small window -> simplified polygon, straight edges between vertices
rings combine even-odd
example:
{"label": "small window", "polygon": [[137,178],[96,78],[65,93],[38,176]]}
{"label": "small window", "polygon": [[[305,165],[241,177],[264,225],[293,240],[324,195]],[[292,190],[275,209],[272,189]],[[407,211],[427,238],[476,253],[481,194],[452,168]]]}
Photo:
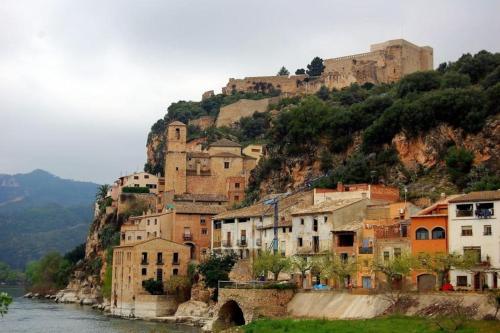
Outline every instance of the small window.
{"label": "small window", "polygon": [[200,225],[206,225],[206,221],[205,217],[201,217],[200,220]]}
{"label": "small window", "polygon": [[282,229],[283,234],[284,233],[286,233],[286,229],[284,226]]}
{"label": "small window", "polygon": [[467,276],[457,276],[457,286],[462,287],[467,287],[467,283],[468,281]]}
{"label": "small window", "polygon": [[176,268],[174,268],[172,274],[174,275],[178,275],[178,269]]}
{"label": "small window", "polygon": [[432,239],[445,239],[445,231],[444,229],[440,227],[437,227],[432,230]]}
{"label": "small window", "polygon": [[464,236],[472,236],[473,234],[472,230],[472,226],[462,226],[461,231],[461,235]]}
{"label": "small window", "polygon": [[146,179],[149,179],[149,175],[145,174],[147,175],[144,175],[145,180]]}
{"label": "small window", "polygon": [[493,203],[489,202],[491,203],[477,203],[476,205],[476,209],[475,213],[478,218],[492,218],[490,217],[494,216],[494,208]]}
{"label": "small window", "polygon": [[384,251],[383,254],[383,258],[384,262],[388,263],[387,262],[389,261],[390,257],[390,255],[388,251]]}
{"label": "small window", "polygon": [[173,253],[173,262],[174,264],[178,264],[179,262],[179,257],[178,253]]}
{"label": "small window", "polygon": [[304,225],[304,220],[302,217],[300,220],[300,224],[303,225]]}
{"label": "small window", "polygon": [[134,179],[137,180],[139,179],[139,176],[134,176]]}
{"label": "small window", "polygon": [[180,138],[180,128],[175,128],[175,137],[178,141]]}
{"label": "small window", "polygon": [[154,219],[154,224],[157,225],[157,219]]}
{"label": "small window", "polygon": [[180,170],[178,169],[180,168],[176,167],[176,171]]}
{"label": "small window", "polygon": [[429,233],[427,229],[423,228],[420,228],[416,230],[416,239],[419,240],[428,240],[429,238]]}
{"label": "small window", "polygon": [[328,218],[326,215],[324,218],[324,223],[327,223],[328,219]]}
{"label": "small window", "polygon": [[484,233],[482,233],[486,236],[488,236],[492,235],[492,230],[491,225],[484,225]]}
{"label": "small window", "polygon": [[400,258],[401,256],[401,248],[394,248],[394,257],[396,258]]}
{"label": "small window", "polygon": [[134,187],[140,187],[140,185],[138,184],[134,184]]}
{"label": "small window", "polygon": [[238,202],[239,200],[239,196],[237,195],[234,196],[234,201]]}
{"label": "small window", "polygon": [[289,232],[292,232],[292,227],[289,227]]}
{"label": "small window", "polygon": [[230,162],[224,162],[224,167],[225,169],[229,169],[230,165]]}
{"label": "small window", "polygon": [[148,218],[147,223],[148,227],[150,224],[150,220]]}
{"label": "small window", "polygon": [[313,221],[313,231],[316,232],[318,231],[318,220],[315,218]]}
{"label": "small window", "polygon": [[146,276],[147,274],[147,268],[142,268],[141,271],[142,276]]}
{"label": "small window", "polygon": [[158,270],[157,268],[156,280],[159,281],[163,281],[163,269],[159,268]]}
{"label": "small window", "polygon": [[142,240],[142,236],[137,236],[137,240]]}
{"label": "small window", "polygon": [[235,183],[235,188],[240,188],[240,183]]}
{"label": "small window", "polygon": [[208,233],[208,229],[206,228],[202,228],[201,231],[202,235],[207,235]]}
{"label": "small window", "polygon": [[128,240],[131,240],[131,236],[128,236]]}
{"label": "small window", "polygon": [[298,247],[302,247],[303,245],[303,239],[301,238],[296,239],[298,240]]}

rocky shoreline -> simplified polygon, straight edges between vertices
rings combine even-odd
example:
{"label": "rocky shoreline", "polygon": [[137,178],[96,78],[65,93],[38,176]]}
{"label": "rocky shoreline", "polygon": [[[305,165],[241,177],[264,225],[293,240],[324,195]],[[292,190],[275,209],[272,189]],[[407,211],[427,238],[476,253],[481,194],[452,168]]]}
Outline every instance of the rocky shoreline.
{"label": "rocky shoreline", "polygon": [[30,299],[49,300],[56,303],[69,304],[79,304],[83,306],[90,306],[94,309],[102,311],[104,315],[123,319],[134,320],[141,320],[155,322],[160,322],[172,324],[181,324],[200,328],[204,331],[209,332],[214,318],[214,307],[200,301],[190,300],[180,304],[175,314],[171,316],[157,317],[137,317],[119,316],[111,314],[110,302],[105,299],[100,303],[97,298],[85,297],[81,298],[78,291],[68,289],[64,289],[54,294],[42,294],[29,292],[22,297]]}

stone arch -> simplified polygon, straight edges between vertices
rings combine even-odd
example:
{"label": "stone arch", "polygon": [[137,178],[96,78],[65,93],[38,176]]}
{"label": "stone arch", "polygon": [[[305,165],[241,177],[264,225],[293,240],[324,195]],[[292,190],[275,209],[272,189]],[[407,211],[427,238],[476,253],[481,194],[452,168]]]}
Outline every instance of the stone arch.
{"label": "stone arch", "polygon": [[191,260],[195,260],[197,258],[196,251],[196,245],[192,242],[184,242],[184,245],[186,245],[190,247],[190,258]]}
{"label": "stone arch", "polygon": [[217,329],[223,329],[234,326],[241,326],[245,324],[245,316],[241,306],[234,300],[229,300],[223,304],[219,309],[216,324]]}

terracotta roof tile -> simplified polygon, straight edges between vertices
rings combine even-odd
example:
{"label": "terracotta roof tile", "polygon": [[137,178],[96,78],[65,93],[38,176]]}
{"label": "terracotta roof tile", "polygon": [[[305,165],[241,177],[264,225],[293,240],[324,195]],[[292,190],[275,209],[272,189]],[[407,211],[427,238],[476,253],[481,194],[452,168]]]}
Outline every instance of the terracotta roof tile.
{"label": "terracotta roof tile", "polygon": [[178,126],[186,126],[185,124],[179,121],[174,121],[170,123],[169,122],[168,126],[173,126],[171,125]]}
{"label": "terracotta roof tile", "polygon": [[495,190],[497,191],[489,191],[471,192],[468,194],[463,195],[457,198],[448,201],[451,203],[468,202],[473,201],[477,201],[500,200],[500,190]]}
{"label": "terracotta roof tile", "polygon": [[300,209],[296,209],[292,211],[292,215],[301,215],[321,213],[331,212],[350,205],[357,202],[364,200],[360,198],[358,199],[350,199],[330,200],[324,201],[316,205]]}

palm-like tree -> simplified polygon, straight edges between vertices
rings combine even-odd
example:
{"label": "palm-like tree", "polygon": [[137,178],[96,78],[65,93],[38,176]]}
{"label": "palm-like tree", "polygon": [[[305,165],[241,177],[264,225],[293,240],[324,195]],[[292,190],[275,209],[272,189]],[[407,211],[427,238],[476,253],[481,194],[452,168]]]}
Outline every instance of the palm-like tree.
{"label": "palm-like tree", "polygon": [[96,200],[99,202],[106,198],[108,192],[110,188],[111,187],[107,184],[103,184],[105,185],[100,185],[97,190],[96,196]]}

